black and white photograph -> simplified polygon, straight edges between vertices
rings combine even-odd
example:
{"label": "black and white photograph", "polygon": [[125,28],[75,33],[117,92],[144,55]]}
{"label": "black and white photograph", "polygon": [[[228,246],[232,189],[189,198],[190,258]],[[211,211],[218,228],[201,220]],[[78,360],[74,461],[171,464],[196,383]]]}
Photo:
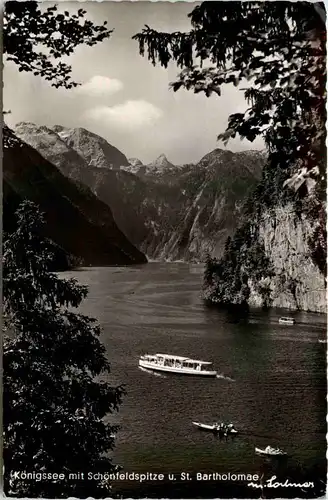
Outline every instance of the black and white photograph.
{"label": "black and white photograph", "polygon": [[326,90],[326,10],[324,2],[288,1],[56,1],[9,1],[3,4],[2,286],[3,342],[2,403],[3,408],[2,491],[7,498],[216,499],[312,499],[325,497],[327,481],[327,289]]}

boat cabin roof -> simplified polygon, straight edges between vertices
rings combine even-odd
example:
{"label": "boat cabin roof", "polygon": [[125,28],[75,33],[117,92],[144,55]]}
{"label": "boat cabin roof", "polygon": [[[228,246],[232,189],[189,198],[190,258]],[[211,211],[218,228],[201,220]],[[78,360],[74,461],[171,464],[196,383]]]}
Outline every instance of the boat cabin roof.
{"label": "boat cabin roof", "polygon": [[281,317],[278,319],[283,320],[294,321],[294,318],[290,317]]}
{"label": "boat cabin roof", "polygon": [[211,362],[193,359],[186,357],[179,356],[166,354],[156,354],[156,357],[160,357],[165,359],[169,359],[181,361],[191,363],[198,363],[206,365],[209,365],[213,363]]}

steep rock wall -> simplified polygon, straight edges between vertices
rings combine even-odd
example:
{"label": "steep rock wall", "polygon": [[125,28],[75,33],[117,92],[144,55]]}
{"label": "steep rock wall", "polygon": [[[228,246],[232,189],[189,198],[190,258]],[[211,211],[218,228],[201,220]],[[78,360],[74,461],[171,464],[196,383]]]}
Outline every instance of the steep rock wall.
{"label": "steep rock wall", "polygon": [[[259,237],[264,248],[265,254],[272,266],[273,276],[264,278],[259,285],[266,285],[270,291],[270,301],[272,306],[293,309],[297,309],[322,313],[326,311],[326,293],[324,276],[312,260],[308,242],[315,229],[315,224],[303,214],[297,215],[290,203],[284,207],[276,207],[273,212],[265,211],[259,222]],[[249,304],[255,306],[263,306],[263,298],[258,291],[259,286],[249,281],[250,291]]]}

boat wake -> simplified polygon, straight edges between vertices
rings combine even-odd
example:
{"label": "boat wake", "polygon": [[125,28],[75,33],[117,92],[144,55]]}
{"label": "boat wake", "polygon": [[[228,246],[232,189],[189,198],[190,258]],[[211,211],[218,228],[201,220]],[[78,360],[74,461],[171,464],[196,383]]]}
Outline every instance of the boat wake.
{"label": "boat wake", "polygon": [[227,380],[233,382],[235,382],[235,379],[232,378],[223,374],[218,374],[217,373],[216,378],[221,379]]}
{"label": "boat wake", "polygon": [[167,378],[167,376],[157,372],[147,369],[143,367],[140,366],[138,367],[140,370],[152,375],[163,378]]}

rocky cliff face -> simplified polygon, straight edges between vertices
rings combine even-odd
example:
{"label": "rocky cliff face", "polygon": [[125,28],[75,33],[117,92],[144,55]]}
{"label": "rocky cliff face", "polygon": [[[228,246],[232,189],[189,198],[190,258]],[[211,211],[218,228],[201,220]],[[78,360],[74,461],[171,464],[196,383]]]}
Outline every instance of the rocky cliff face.
{"label": "rocky cliff face", "polygon": [[21,123],[15,129],[17,134],[58,167],[63,174],[75,181],[87,185],[97,197],[111,208],[115,221],[130,241],[151,258],[155,259],[203,261],[207,253],[218,256],[222,254],[226,238],[233,233],[239,218],[243,211],[244,201],[259,179],[265,159],[264,153],[256,151],[237,153],[216,149],[194,164],[174,166],[163,153],[153,162],[147,165],[135,158],[128,161],[122,153],[112,156],[115,149],[100,137],[83,129],[66,129],[60,126],[50,127],[39,127],[33,124]]}
{"label": "rocky cliff face", "polygon": [[[234,232],[238,219],[243,211],[244,202],[248,194],[254,187],[260,176],[265,157],[261,152],[249,152],[240,158],[240,154],[217,149],[203,157],[197,165],[186,165],[182,167],[177,167],[173,175],[171,170],[157,179],[157,183],[169,185],[179,193],[179,209],[172,228],[167,232],[164,243],[158,246],[154,253],[159,258],[181,259],[191,261],[204,261],[207,254],[218,256],[222,254],[226,238]],[[168,216],[168,221],[172,220],[172,216]]]}
{"label": "rocky cliff face", "polygon": [[278,207],[271,213],[266,211],[259,222],[259,236],[263,244],[265,254],[271,263],[273,275],[258,284],[250,282],[250,291],[249,304],[255,306],[263,306],[263,298],[258,291],[260,285],[267,285],[270,303],[273,307],[277,307],[309,311],[326,312],[326,296],[325,279],[311,257],[311,251],[308,243],[313,235],[315,229],[312,221],[308,220],[304,214],[298,215],[290,203],[286,207]]}
{"label": "rocky cliff face", "polygon": [[317,312],[326,312],[326,247],[327,243],[326,226],[326,206],[319,194],[320,190],[311,194],[291,191],[283,187],[284,178],[281,173],[268,164],[264,170],[264,174],[259,184],[247,202],[247,208],[235,233],[226,241],[224,254],[221,259],[208,258],[205,271],[203,297],[212,304],[263,307],[276,307]]}

